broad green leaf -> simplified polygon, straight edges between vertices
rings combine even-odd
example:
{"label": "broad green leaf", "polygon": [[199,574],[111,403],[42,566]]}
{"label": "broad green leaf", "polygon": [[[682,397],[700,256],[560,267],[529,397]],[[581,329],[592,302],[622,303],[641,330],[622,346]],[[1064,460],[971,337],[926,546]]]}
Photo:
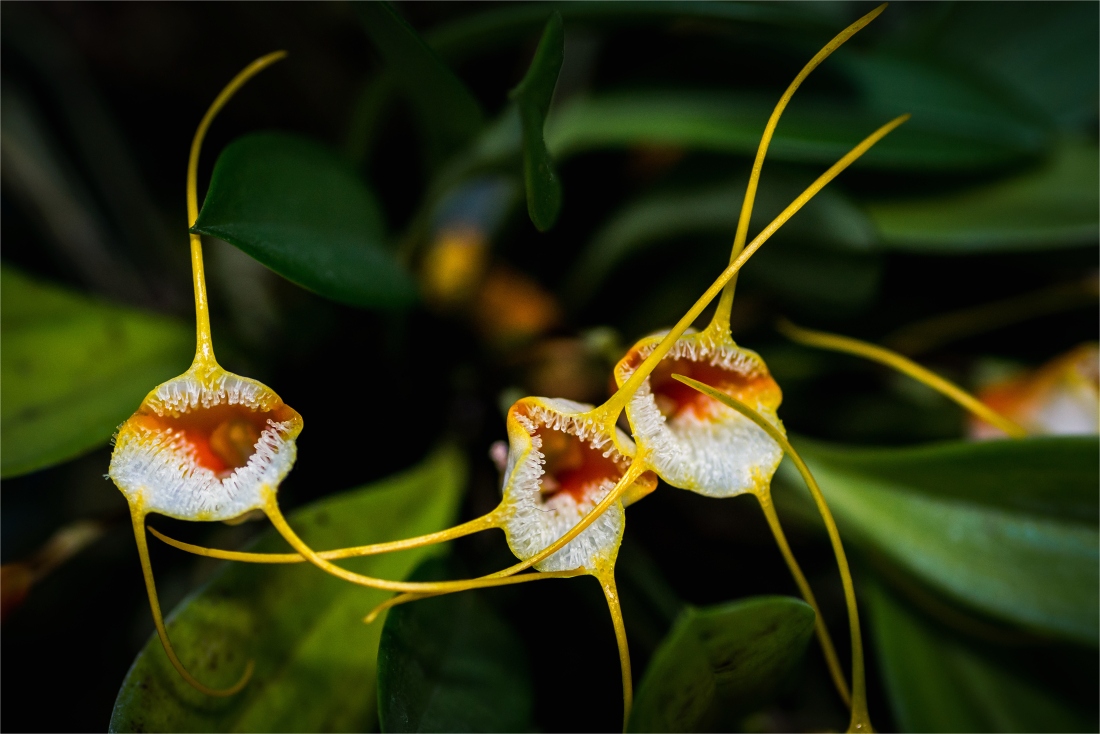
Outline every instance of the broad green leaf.
{"label": "broad green leaf", "polygon": [[454,152],[474,137],[484,124],[484,115],[478,103],[464,85],[389,2],[361,2],[354,4],[364,22],[366,31],[400,90],[406,95],[416,112],[419,122],[428,141],[433,160],[439,161]]}
{"label": "broad green leaf", "polygon": [[511,91],[510,96],[518,108],[523,132],[523,163],[529,216],[539,231],[546,231],[552,227],[560,212],[562,196],[561,183],[554,169],[544,141],[544,126],[556,83],[564,58],[564,35],[562,15],[555,11],[548,21],[527,73],[521,82]]}
{"label": "broad green leaf", "polygon": [[[1003,620],[1095,645],[1100,623],[1100,545],[1097,488],[1100,483],[1100,444],[1095,437],[1049,437],[974,443],[962,442],[903,449],[850,449],[799,440],[795,445],[814,473],[845,535],[893,562],[897,567],[959,602]],[[784,464],[783,474],[795,482],[789,465]]]}
{"label": "broad green leaf", "polygon": [[931,44],[937,56],[959,59],[980,70],[1040,109],[1063,127],[1082,132],[1095,128],[1100,88],[1100,71],[1096,63],[1100,50],[1096,29],[1099,22],[1097,3],[1078,3],[1015,2],[1001,5],[981,3],[960,3],[953,6],[947,21],[932,37]]}
{"label": "broad green leaf", "polygon": [[653,657],[638,689],[628,731],[727,731],[737,725],[739,717],[763,706],[801,657],[813,632],[815,616],[811,607],[799,600],[787,597],[757,597],[700,609],[688,606]]}
{"label": "broad green leaf", "polygon": [[[242,692],[227,699],[210,698],[190,688],[171,667],[155,634],[133,663],[117,697],[110,727],[112,731],[366,731],[376,727],[376,655],[383,622],[365,625],[361,619],[373,606],[387,598],[388,593],[349,584],[305,563],[292,565],[228,564],[207,584],[182,602],[169,617],[168,630],[182,661],[198,678],[212,685],[228,685],[238,677],[247,659],[255,660],[255,675]],[[410,537],[442,529],[454,520],[465,484],[465,464],[457,450],[443,449],[415,468],[377,483],[316,502],[289,515],[289,523],[313,548],[324,549]],[[341,564],[352,570],[384,578],[403,579],[431,548],[350,560]],[[286,543],[270,529],[252,549],[262,552],[286,552]]]}
{"label": "broad green leaf", "polygon": [[1020,250],[1095,244],[1100,230],[1100,218],[1095,204],[1100,197],[1100,151],[1095,144],[1064,142],[1036,169],[1007,179],[940,196],[874,203],[866,207],[885,244],[894,248],[916,251],[965,252]]}
{"label": "broad green leaf", "polygon": [[[671,244],[693,235],[719,235],[732,240],[748,178],[737,179],[690,191],[653,194],[633,202],[612,217],[595,236],[582,253],[565,288],[573,301],[582,302],[594,294],[617,265],[644,250],[659,244]],[[864,214],[836,189],[824,189],[786,224],[754,259],[762,261],[772,250],[784,249],[790,243],[814,243],[824,249],[863,253],[875,248],[874,228]],[[810,183],[766,169],[757,198],[750,227],[754,231],[763,227]],[[795,287],[813,289],[828,285],[833,280],[815,273],[804,283],[791,284]],[[842,283],[841,289],[851,293],[851,283]],[[830,258],[835,253],[823,251],[819,257]],[[747,266],[747,272],[757,266]]]}
{"label": "broad green leaf", "polygon": [[[741,93],[655,91],[608,94],[575,100],[547,121],[547,145],[556,159],[585,150],[649,145],[681,147],[690,149],[744,155],[754,153],[776,99]],[[859,167],[919,171],[949,171],[1001,166],[1041,153],[1046,139],[1020,133],[1016,125],[1002,135],[988,135],[969,118],[957,126],[946,125],[942,119],[926,121],[915,117],[878,143],[854,165]],[[769,159],[818,164],[832,164],[873,131],[907,109],[873,111],[833,102],[810,102],[795,100],[784,114],[769,150]],[[999,124],[999,118],[991,114],[984,119],[991,124]]]}
{"label": "broad green leaf", "polygon": [[323,296],[355,306],[393,308],[409,305],[415,298],[415,284],[385,247],[382,215],[372,194],[347,163],[321,144],[303,137],[278,133],[261,133],[244,136],[230,144],[217,159],[208,194],[192,231],[228,241],[284,277]]}
{"label": "broad green leaf", "polygon": [[[533,683],[520,636],[488,603],[481,592],[471,591],[414,602],[391,609],[383,629],[378,656],[379,716],[383,732],[488,731],[530,731],[532,727]],[[455,564],[444,559],[430,559],[422,563],[410,578],[420,581],[439,581],[458,577]]]}
{"label": "broad green leaf", "polygon": [[885,686],[895,719],[903,732],[1041,732],[1094,731],[1097,725],[1041,685],[1041,674],[1021,669],[1018,648],[1001,649],[962,637],[928,619],[876,584],[864,586],[870,613],[870,625]]}
{"label": "broad green leaf", "polygon": [[186,370],[194,347],[194,334],[188,326],[168,318],[107,304],[36,281],[7,267],[0,268],[0,443],[0,477],[17,476],[61,462],[108,442],[116,428],[136,409],[145,395],[160,383]]}

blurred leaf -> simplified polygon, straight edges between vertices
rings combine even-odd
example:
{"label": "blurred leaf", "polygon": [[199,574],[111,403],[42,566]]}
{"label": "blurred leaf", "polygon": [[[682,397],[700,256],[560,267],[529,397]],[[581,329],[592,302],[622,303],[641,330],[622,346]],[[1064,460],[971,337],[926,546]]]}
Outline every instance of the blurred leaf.
{"label": "blurred leaf", "polygon": [[864,585],[870,610],[871,627],[886,689],[895,718],[902,731],[923,732],[941,731],[976,732],[1062,732],[1095,730],[1095,722],[1077,712],[1038,683],[1034,670],[1025,675],[1011,659],[1019,657],[1018,650],[998,651],[961,638],[907,608],[899,599],[875,584]]}
{"label": "blurred leaf", "polygon": [[[742,155],[754,153],[767,120],[777,99],[742,93],[685,92],[655,92],[615,93],[575,100],[548,120],[547,145],[556,159],[590,149],[644,145],[669,146]],[[1037,134],[1026,134],[1024,125],[1009,125],[992,113],[948,125],[942,120],[923,121],[916,117],[878,143],[854,165],[866,168],[920,171],[953,171],[1005,165],[1041,153],[1047,140]],[[832,164],[873,131],[907,109],[900,107],[886,111],[870,111],[823,101],[796,101],[784,114],[769,150],[769,159],[816,164]],[[979,119],[1005,134],[994,135],[974,122]]]}
{"label": "blurred leaf", "polygon": [[[851,449],[799,440],[797,447],[817,478],[843,530],[855,540],[957,600],[989,614],[1027,627],[1096,645],[1100,620],[1100,543],[1097,488],[1100,484],[1100,447],[1095,437],[1047,437],[984,442],[958,442],[904,449]],[[793,469],[785,462],[784,476]]]}
{"label": "blurred leaf", "polygon": [[323,296],[355,306],[393,308],[409,305],[415,298],[415,286],[410,276],[384,247],[383,220],[375,198],[346,162],[318,143],[302,137],[278,133],[258,133],[238,138],[221,153],[216,164],[207,196],[193,231],[228,241],[284,277]]}
{"label": "blurred leaf", "polygon": [[901,249],[917,251],[962,252],[1043,249],[1073,245],[1094,245],[1100,232],[1100,219],[1096,204],[1100,196],[1100,151],[1095,144],[1064,142],[1038,169],[1001,181],[942,196],[870,204],[866,207],[885,244]]}
{"label": "blurred leaf", "polygon": [[[221,686],[236,680],[248,659],[256,660],[255,675],[242,692],[230,698],[210,698],[194,690],[172,669],[155,634],[136,659],[121,687],[111,719],[110,731],[366,731],[376,727],[376,658],[382,622],[364,626],[362,616],[389,594],[347,583],[304,563],[292,565],[226,564],[210,582],[187,598],[169,617],[168,630],[183,663],[202,681]],[[374,484],[318,501],[289,515],[290,523],[313,548],[324,549],[409,537],[442,529],[454,520],[465,484],[465,462],[456,450],[444,448],[416,468]],[[419,550],[354,559],[340,563],[352,570],[384,578],[401,579],[432,549]],[[263,552],[286,552],[286,543],[272,530],[268,530],[252,550]]]}
{"label": "blurred leaf", "polygon": [[[593,295],[618,264],[645,249],[660,243],[682,242],[686,235],[711,234],[726,236],[731,244],[747,182],[745,177],[731,181],[694,190],[650,195],[633,202],[613,216],[595,236],[581,254],[566,286],[567,292],[574,301],[583,302]],[[824,189],[778,232],[765,250],[774,250],[779,243],[814,243],[829,249],[860,253],[870,251],[875,245],[874,229],[867,217],[836,189]],[[763,227],[810,183],[801,179],[767,170],[762,179],[751,222],[752,230]],[[814,275],[808,284],[811,289],[819,286]],[[765,257],[762,251],[754,260]],[[829,278],[820,281],[827,287]],[[808,285],[800,282],[797,289]]]}
{"label": "blurred leaf", "polygon": [[518,108],[523,130],[523,163],[529,216],[538,230],[544,232],[552,227],[560,212],[562,195],[560,180],[554,170],[545,144],[543,131],[547,114],[564,57],[564,34],[561,13],[554,12],[547,23],[527,73],[509,95]]}
{"label": "blurred leaf", "polygon": [[414,108],[429,145],[433,159],[439,161],[470,141],[483,126],[484,116],[479,104],[464,85],[389,2],[360,2],[354,4],[364,22],[366,31],[400,90],[406,95]]}
{"label": "blurred leaf", "polygon": [[811,3],[793,6],[784,3],[714,2],[699,2],[688,0],[669,2],[654,0],[643,2],[601,1],[540,3],[530,2],[498,7],[433,28],[425,33],[425,39],[431,47],[446,58],[461,59],[523,42],[526,34],[536,33],[550,11],[560,12],[566,21],[620,28],[624,26],[666,25],[679,19],[701,18],[712,22],[755,23],[788,28],[803,28],[832,33],[846,21],[844,9],[829,3]]}
{"label": "blurred leaf", "polygon": [[156,385],[184,371],[189,364],[195,338],[189,327],[171,319],[102,303],[29,278],[5,266],[0,269],[0,439],[3,445],[0,476],[11,477],[62,462],[107,442],[119,424],[125,420]]}
{"label": "blurred leaf", "polygon": [[[528,731],[532,729],[533,682],[521,639],[515,631],[476,590],[417,601],[392,609],[384,626],[378,656],[379,716],[383,732],[484,731]],[[429,559],[420,564],[411,578],[418,581],[437,581],[459,577],[454,563],[443,559]]]}
{"label": "blurred leaf", "polygon": [[1100,43],[1096,29],[1099,22],[1097,3],[1079,3],[1015,2],[1002,5],[979,3],[958,3],[953,6],[948,22],[935,34],[934,47],[936,53],[960,59],[977,68],[1041,109],[1062,127],[1084,132],[1095,127],[1099,104],[1100,72],[1096,60],[1100,54]]}
{"label": "blurred leaf", "polygon": [[638,690],[629,724],[628,731],[727,731],[738,722],[738,717],[762,707],[802,656],[813,632],[815,616],[811,607],[799,600],[787,597],[756,597],[701,609],[687,607],[653,657]]}

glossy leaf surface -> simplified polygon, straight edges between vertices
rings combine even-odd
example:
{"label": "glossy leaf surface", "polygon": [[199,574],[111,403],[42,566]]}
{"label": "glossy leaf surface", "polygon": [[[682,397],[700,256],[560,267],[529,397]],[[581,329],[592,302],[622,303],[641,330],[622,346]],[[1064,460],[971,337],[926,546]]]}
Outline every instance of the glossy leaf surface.
{"label": "glossy leaf surface", "polygon": [[415,284],[384,244],[383,218],[375,198],[347,163],[319,143],[303,137],[278,133],[261,133],[244,136],[228,146],[217,159],[209,191],[193,231],[228,241],[282,276],[325,297],[355,306],[392,308],[408,305],[415,299]]}
{"label": "glossy leaf surface", "polygon": [[387,2],[365,2],[355,4],[368,35],[384,61],[387,69],[413,106],[434,159],[443,158],[471,139],[484,124],[484,115],[478,103],[466,87],[442,61],[405,19]]}
{"label": "glossy leaf surface", "polygon": [[547,23],[526,76],[509,94],[518,108],[523,132],[523,163],[528,212],[531,220],[540,231],[546,231],[554,224],[560,212],[562,197],[561,183],[553,167],[544,139],[544,128],[547,114],[564,57],[564,32],[561,14],[555,11]]}
{"label": "glossy leaf surface", "polygon": [[189,327],[175,320],[101,302],[34,280],[5,266],[0,273],[0,435],[3,446],[0,475],[8,477],[26,473],[66,460],[108,442],[118,425],[136,410],[144,396],[158,384],[188,369],[195,337]]}
{"label": "glossy leaf surface", "polygon": [[687,607],[653,657],[637,691],[628,731],[713,731],[730,730],[738,724],[738,718],[762,706],[800,659],[813,632],[815,615],[811,607],[797,599],[785,597],[757,597],[704,608]]}
{"label": "glossy leaf surface", "polygon": [[869,605],[871,627],[886,689],[894,716],[902,731],[922,732],[943,731],[994,732],[1094,731],[1097,725],[1043,684],[1042,678],[1022,661],[1019,647],[1001,647],[965,638],[929,619],[877,584],[867,584],[865,597]]}
{"label": "glossy leaf surface", "polygon": [[1061,145],[1049,159],[1030,171],[991,183],[941,196],[869,204],[867,209],[885,244],[898,249],[952,252],[964,252],[1039,249],[1095,244],[1100,228],[1096,204],[1100,193],[1100,150],[1094,144],[1066,143]]}
{"label": "glossy leaf surface", "polygon": [[[255,675],[242,692],[226,699],[209,698],[190,688],[171,667],[156,636],[151,637],[129,671],[116,700],[110,728],[114,731],[361,731],[374,728],[376,709],[376,656],[383,623],[363,624],[362,617],[389,594],[349,584],[304,563],[292,565],[227,564],[209,583],[186,599],[169,617],[168,630],[183,663],[200,679],[219,686],[235,680],[248,659],[255,659]],[[417,468],[377,483],[317,502],[290,514],[289,523],[312,548],[323,549],[409,537],[442,529],[454,520],[465,483],[465,469],[460,454],[450,449],[437,452]],[[420,549],[340,562],[349,569],[384,578],[403,579],[432,549]],[[261,552],[287,552],[285,543],[270,529],[252,549]]]}
{"label": "glossy leaf surface", "polygon": [[[528,731],[532,729],[533,684],[521,637],[478,591],[469,591],[408,603],[390,611],[383,630],[378,656],[379,718],[384,732],[483,731]],[[427,559],[410,578],[420,581],[432,581],[469,576],[456,572],[456,564],[443,559]]]}
{"label": "glossy leaf surface", "polygon": [[885,556],[897,566],[958,601],[1003,620],[1095,645],[1100,621],[1100,537],[1097,524],[1100,447],[1095,437],[1060,437],[970,443],[951,443],[908,449],[844,449],[799,440],[795,445],[814,473],[846,536]]}

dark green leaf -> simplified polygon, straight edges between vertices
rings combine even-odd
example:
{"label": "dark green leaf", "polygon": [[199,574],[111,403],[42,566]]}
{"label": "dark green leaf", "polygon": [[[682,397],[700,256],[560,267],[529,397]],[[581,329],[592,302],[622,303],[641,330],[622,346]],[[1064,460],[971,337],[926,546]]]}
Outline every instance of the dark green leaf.
{"label": "dark green leaf", "polygon": [[[290,566],[227,564],[212,581],[185,600],[170,616],[168,630],[183,663],[200,679],[213,685],[226,685],[237,679],[247,659],[255,659],[255,675],[242,692],[226,699],[209,698],[190,688],[172,668],[154,634],[128,673],[117,698],[110,726],[112,731],[363,731],[373,729],[376,721],[376,655],[383,622],[364,625],[361,618],[388,593],[352,585],[304,563]],[[443,449],[417,468],[372,485],[323,500],[290,514],[289,522],[313,548],[324,549],[409,537],[442,529],[455,518],[465,483],[465,467],[459,452]],[[340,562],[351,570],[385,578],[400,579],[433,550],[429,548]],[[287,544],[269,530],[253,550],[285,553]],[[141,583],[135,568],[134,583]]]}
{"label": "dark green leaf", "polygon": [[106,304],[35,281],[5,266],[0,271],[0,341],[0,434],[3,446],[0,476],[11,477],[61,462],[106,443],[119,425],[136,409],[144,396],[158,384],[186,370],[194,345],[194,333],[186,326],[174,320]]}
{"label": "dark green leaf", "polygon": [[554,170],[544,139],[544,128],[547,114],[564,57],[564,34],[561,13],[554,12],[547,23],[526,76],[510,93],[519,111],[523,132],[523,162],[529,216],[539,231],[547,231],[555,222],[560,211],[562,194],[560,181]]}
{"label": "dark green leaf", "polygon": [[1095,144],[1067,143],[1060,145],[1052,156],[1037,169],[1005,180],[946,195],[871,204],[867,209],[885,244],[895,248],[918,251],[966,252],[1035,249],[1095,244],[1100,228],[1096,203],[1100,196],[1100,151]]}
{"label": "dark green leaf", "polygon": [[[639,92],[578,99],[550,118],[547,127],[547,145],[555,159],[588,149],[645,145],[675,146],[699,150],[745,155],[754,153],[776,99],[735,93],[684,92]],[[942,119],[926,121],[914,118],[879,142],[855,166],[920,171],[947,171],[1000,166],[1042,153],[1046,140],[1036,134],[1024,134],[1025,127],[1017,125],[1006,128],[1003,135],[987,134],[972,118],[956,126],[946,126]],[[908,110],[902,108],[879,112],[831,103],[800,104],[797,99],[783,116],[769,150],[769,159],[830,165],[891,118]],[[990,112],[978,120],[1005,128],[998,117]]]}
{"label": "dark green leaf", "polygon": [[[1060,437],[971,443],[952,443],[907,449],[849,449],[799,441],[796,446],[812,469],[845,534],[957,601],[996,617],[1075,640],[1097,644],[1100,619],[1100,536],[1097,524],[1097,488],[1100,484],[1100,447],[1095,437]],[[784,465],[784,476],[791,478],[790,465]]]}
{"label": "dark green leaf", "polygon": [[207,196],[193,231],[228,241],[284,277],[325,297],[355,306],[390,308],[408,306],[415,298],[415,284],[384,246],[383,219],[373,195],[345,161],[320,144],[302,137],[277,133],[246,135],[230,144],[218,158]]}
{"label": "dark green leaf", "polygon": [[801,601],[786,597],[758,597],[700,609],[687,607],[661,646],[654,655],[638,689],[628,731],[722,731],[736,725],[739,717],[763,706],[801,657],[813,632],[815,616],[811,607]]}
{"label": "dark green leaf", "polygon": [[[574,302],[583,302],[596,292],[617,265],[645,249],[660,243],[682,242],[689,235],[721,235],[732,241],[748,179],[739,179],[692,191],[650,195],[629,205],[618,213],[600,230],[582,253],[567,285],[567,293]],[[865,253],[875,246],[874,230],[865,215],[837,190],[827,188],[819,194],[782,228],[760,254],[753,258],[763,260],[766,251],[781,249],[792,243],[814,243],[826,249]],[[810,183],[766,169],[754,207],[751,229],[762,228]],[[791,283],[792,288],[817,290],[839,281],[815,274],[805,282]],[[830,265],[843,264],[853,259],[822,252],[818,259],[831,259]],[[840,283],[845,299],[852,294],[851,283]]]}
{"label": "dark green leaf", "polygon": [[[471,591],[414,602],[391,610],[383,630],[378,657],[379,716],[383,732],[488,731],[528,731],[532,729],[533,682],[520,637],[486,600],[481,592]],[[411,578],[420,581],[436,581],[459,577],[455,563],[431,558],[420,565]]]}
{"label": "dark green leaf", "polygon": [[1021,670],[1019,649],[1000,649],[963,638],[906,607],[902,601],[874,583],[864,586],[870,610],[871,628],[885,685],[895,718],[902,731],[924,732],[943,731],[989,732],[1094,731],[1097,723],[1077,712],[1042,685],[1036,671]]}
{"label": "dark green leaf", "polygon": [[484,124],[484,116],[480,106],[465,86],[388,2],[358,2],[355,6],[363,19],[367,33],[382,57],[388,71],[413,106],[431,149],[433,159],[438,161],[454,152],[474,137]]}

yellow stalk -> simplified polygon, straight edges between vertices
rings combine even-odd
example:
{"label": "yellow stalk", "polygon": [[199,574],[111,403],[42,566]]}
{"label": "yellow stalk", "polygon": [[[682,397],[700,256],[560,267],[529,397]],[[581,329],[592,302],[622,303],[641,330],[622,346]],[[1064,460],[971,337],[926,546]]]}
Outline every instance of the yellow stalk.
{"label": "yellow stalk", "polygon": [[907,375],[949,398],[978,417],[1003,431],[1014,439],[1026,437],[1026,431],[1019,425],[998,413],[958,386],[905,357],[890,350],[852,338],[798,327],[786,320],[781,320],[777,328],[786,336],[794,341],[807,346],[853,354],[887,366]]}
{"label": "yellow stalk", "polygon": [[673,375],[674,378],[733,409],[752,421],[772,438],[792,460],[807,486],[821,515],[831,542],[841,575],[848,611],[852,650],[852,702],[849,732],[873,732],[867,708],[865,674],[862,643],[855,592],[850,570],[835,521],[820,488],[809,469],[790,443],[785,435],[751,407],[705,384],[681,375]]}

